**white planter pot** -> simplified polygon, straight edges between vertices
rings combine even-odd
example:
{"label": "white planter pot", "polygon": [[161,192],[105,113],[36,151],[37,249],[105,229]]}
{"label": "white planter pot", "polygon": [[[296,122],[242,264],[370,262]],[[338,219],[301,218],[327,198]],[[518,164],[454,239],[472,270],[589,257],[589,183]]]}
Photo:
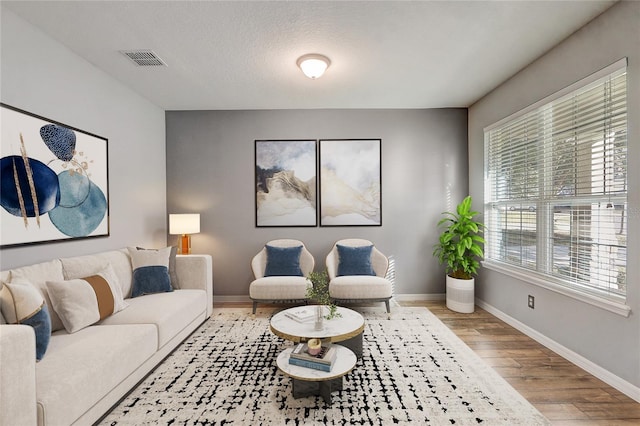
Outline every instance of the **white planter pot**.
{"label": "white planter pot", "polygon": [[453,278],[447,275],[446,278],[446,302],[447,308],[453,311],[463,313],[473,313],[475,306],[474,286],[475,282],[474,278],[467,280]]}

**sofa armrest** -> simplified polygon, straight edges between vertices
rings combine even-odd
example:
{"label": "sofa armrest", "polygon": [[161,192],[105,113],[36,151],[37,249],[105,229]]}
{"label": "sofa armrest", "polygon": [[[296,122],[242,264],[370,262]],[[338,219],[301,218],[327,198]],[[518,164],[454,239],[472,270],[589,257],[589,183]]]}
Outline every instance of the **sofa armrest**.
{"label": "sofa armrest", "polygon": [[212,259],[211,255],[201,254],[194,254],[192,255],[180,255],[176,256],[176,273],[178,277],[179,285],[181,289],[201,289],[206,291],[207,297],[207,318],[213,313],[213,282]]}
{"label": "sofa armrest", "polygon": [[0,425],[37,425],[36,382],[35,334],[32,327],[25,325],[5,325],[0,325]]}

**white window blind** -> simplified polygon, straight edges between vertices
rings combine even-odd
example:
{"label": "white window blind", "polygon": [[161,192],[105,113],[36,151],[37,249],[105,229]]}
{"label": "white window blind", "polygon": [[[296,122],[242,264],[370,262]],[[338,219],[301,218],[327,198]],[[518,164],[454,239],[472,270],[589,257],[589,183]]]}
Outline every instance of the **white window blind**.
{"label": "white window blind", "polygon": [[627,160],[626,59],[521,112],[485,129],[485,255],[487,261],[500,263],[502,268],[530,271],[543,279],[574,291],[605,299],[624,302],[626,298],[627,182]]}

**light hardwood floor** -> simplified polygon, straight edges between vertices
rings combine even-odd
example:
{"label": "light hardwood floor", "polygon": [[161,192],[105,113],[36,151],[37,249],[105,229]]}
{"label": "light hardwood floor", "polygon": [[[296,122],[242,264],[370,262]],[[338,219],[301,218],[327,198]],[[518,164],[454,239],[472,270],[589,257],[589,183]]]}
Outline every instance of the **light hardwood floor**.
{"label": "light hardwood floor", "polygon": [[[521,394],[556,426],[593,426],[640,425],[640,404],[578,367],[489,313],[479,308],[472,314],[460,314],[447,309],[444,301],[424,301],[412,303],[402,302],[403,306],[425,306],[432,312],[487,363],[491,366]],[[213,307],[250,307],[250,303],[216,303]]]}
{"label": "light hardwood floor", "polygon": [[489,313],[479,308],[472,314],[461,314],[448,310],[443,302],[422,302],[411,306],[425,306],[432,312],[485,361],[490,365],[533,405],[555,425],[562,426],[576,425],[587,426],[640,425],[640,404],[578,367]]}

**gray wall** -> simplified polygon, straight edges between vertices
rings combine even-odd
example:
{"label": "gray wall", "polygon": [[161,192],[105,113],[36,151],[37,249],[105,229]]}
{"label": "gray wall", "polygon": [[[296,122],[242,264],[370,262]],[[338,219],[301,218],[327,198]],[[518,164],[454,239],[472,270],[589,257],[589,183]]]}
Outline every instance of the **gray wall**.
{"label": "gray wall", "polygon": [[54,258],[85,254],[132,245],[160,246],[166,242],[166,212],[164,111],[131,91],[2,6],[1,27],[1,102],[107,138],[109,154],[110,237],[1,249],[0,254],[0,269],[4,270]]}
{"label": "gray wall", "polygon": [[[636,386],[640,386],[640,317],[637,313],[640,309],[640,287],[637,282],[640,271],[640,181],[640,2],[620,2],[471,107],[469,113],[470,186],[472,195],[480,202],[483,198],[483,128],[626,56],[628,60],[628,95],[629,145],[628,160],[629,176],[628,281],[628,304],[632,309],[631,317],[626,318],[485,268],[478,279],[477,297],[523,323]],[[527,309],[527,294],[536,296],[536,310]]]}
{"label": "gray wall", "polygon": [[[193,252],[212,254],[214,261],[214,295],[219,296],[241,295],[247,298],[249,285],[252,279],[250,260],[269,239],[294,238],[304,241],[316,260],[316,269],[323,268],[326,255],[336,240],[351,237],[370,238],[383,253],[396,257],[397,294],[431,294],[444,293],[444,273],[432,256],[432,246],[438,240],[435,226],[442,211],[453,208],[467,193],[467,109],[440,109],[436,110],[291,110],[269,111],[167,111],[167,213],[201,212],[201,233],[192,237]],[[320,139],[325,138],[382,138],[382,227],[259,228],[255,228],[254,175],[254,139]],[[172,235],[168,241],[176,243]]]}

